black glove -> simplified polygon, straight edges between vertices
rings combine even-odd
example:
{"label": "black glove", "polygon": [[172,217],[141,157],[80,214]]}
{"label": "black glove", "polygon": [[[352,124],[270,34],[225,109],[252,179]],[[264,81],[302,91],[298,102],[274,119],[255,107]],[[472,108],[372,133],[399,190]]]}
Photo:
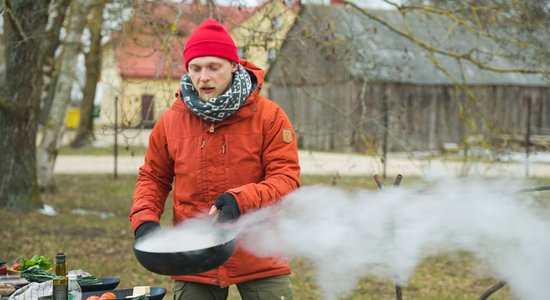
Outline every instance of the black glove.
{"label": "black glove", "polygon": [[143,236],[147,233],[156,229],[160,227],[160,226],[158,223],[150,221],[148,221],[139,225],[134,234],[136,240]]}
{"label": "black glove", "polygon": [[240,214],[240,210],[237,202],[233,195],[229,193],[223,193],[217,198],[214,204],[220,212],[219,213],[218,222],[230,222],[235,220],[239,218]]}

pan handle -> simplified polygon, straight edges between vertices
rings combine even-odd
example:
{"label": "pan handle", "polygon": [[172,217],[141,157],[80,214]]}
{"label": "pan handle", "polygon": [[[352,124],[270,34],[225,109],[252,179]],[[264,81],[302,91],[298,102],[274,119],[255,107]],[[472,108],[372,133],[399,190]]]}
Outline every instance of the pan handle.
{"label": "pan handle", "polygon": [[527,188],[519,190],[518,192],[530,192],[541,191],[545,191],[550,190],[550,185],[548,186],[540,186],[531,188]]}

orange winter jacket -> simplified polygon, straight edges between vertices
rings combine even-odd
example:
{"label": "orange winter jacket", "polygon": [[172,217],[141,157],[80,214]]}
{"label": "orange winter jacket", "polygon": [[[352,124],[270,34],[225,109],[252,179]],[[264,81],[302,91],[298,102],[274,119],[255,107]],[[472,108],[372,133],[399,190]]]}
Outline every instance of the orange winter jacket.
{"label": "orange winter jacket", "polygon": [[[141,224],[147,221],[159,222],[164,209],[166,197],[173,187],[173,224],[197,215],[207,213],[217,197],[224,192],[230,192],[235,198],[239,206],[241,215],[253,210],[269,205],[279,200],[286,194],[300,186],[299,179],[300,170],[298,159],[295,133],[287,116],[277,104],[261,96],[259,92],[263,82],[264,72],[250,62],[241,59],[241,64],[257,78],[256,88],[235,114],[220,122],[209,123],[194,115],[182,101],[180,91],[172,107],[161,115],[151,133],[144,164],[139,170],[134,197],[134,203],[129,216],[133,232]],[[257,257],[243,249],[237,241],[236,250],[227,262],[219,268],[195,275],[173,277],[173,279],[218,285],[223,287],[233,284],[260,278],[289,274],[290,269],[282,254],[277,257]]]}

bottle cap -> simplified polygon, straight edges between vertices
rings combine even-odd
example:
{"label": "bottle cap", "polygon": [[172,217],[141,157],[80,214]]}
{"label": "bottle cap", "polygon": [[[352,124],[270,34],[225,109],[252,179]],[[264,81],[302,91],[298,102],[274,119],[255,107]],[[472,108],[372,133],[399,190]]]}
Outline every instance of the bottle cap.
{"label": "bottle cap", "polygon": [[58,252],[56,255],[56,263],[65,263],[65,259],[66,257],[63,252]]}

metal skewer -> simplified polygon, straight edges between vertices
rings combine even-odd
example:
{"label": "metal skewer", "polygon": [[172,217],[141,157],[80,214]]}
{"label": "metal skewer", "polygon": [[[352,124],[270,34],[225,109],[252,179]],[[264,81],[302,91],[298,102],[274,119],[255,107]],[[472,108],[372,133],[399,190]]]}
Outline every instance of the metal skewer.
{"label": "metal skewer", "polygon": [[[402,291],[401,287],[397,282],[395,285],[396,295],[396,299],[401,300],[402,298]],[[399,187],[400,184],[402,179],[402,175],[400,174],[398,174],[394,182],[394,187]]]}
{"label": "metal skewer", "polygon": [[399,187],[400,184],[402,179],[402,175],[400,174],[398,174],[394,182],[394,186],[397,187]]}
{"label": "metal skewer", "polygon": [[[402,290],[400,284],[399,286],[397,275],[396,276],[395,284],[396,298],[398,300],[402,300]],[[383,183],[380,178],[379,174],[376,174],[373,176],[379,190],[383,190]],[[402,179],[402,175],[398,174],[394,182],[394,187],[399,187],[400,184]]]}
{"label": "metal skewer", "polygon": [[376,174],[373,176],[379,190],[382,190],[383,188],[383,184],[380,178],[379,174]]}

